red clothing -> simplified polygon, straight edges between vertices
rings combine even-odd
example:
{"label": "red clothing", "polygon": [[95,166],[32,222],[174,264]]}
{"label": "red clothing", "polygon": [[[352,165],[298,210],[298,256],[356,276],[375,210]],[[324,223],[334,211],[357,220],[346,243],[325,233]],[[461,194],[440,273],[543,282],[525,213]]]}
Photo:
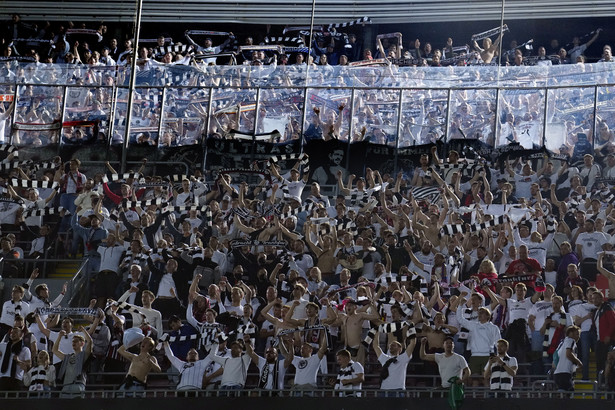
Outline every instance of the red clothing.
{"label": "red clothing", "polygon": [[595,315],[595,323],[598,328],[599,340],[604,343],[607,343],[605,338],[609,337],[610,339],[608,343],[612,343],[615,339],[615,313],[612,307],[608,302],[604,302],[597,311]]}
{"label": "red clothing", "polygon": [[519,283],[524,283],[528,287],[534,288],[536,278],[542,270],[542,266],[540,264],[536,259],[532,258],[528,258],[524,260],[518,259],[511,262],[506,271],[504,275],[527,275],[532,272],[537,273],[533,279],[525,280],[513,283],[513,288]]}
{"label": "red clothing", "polygon": [[[487,285],[494,293],[497,293],[496,286],[498,275],[496,272],[479,272],[478,275],[479,282],[476,291],[484,295],[484,292],[482,288],[483,285]],[[487,284],[487,281],[491,283]]]}
{"label": "red clothing", "polygon": [[[103,183],[103,190],[105,194],[111,201],[117,205],[121,203],[124,198],[123,197],[112,192],[109,188],[107,183]],[[136,196],[138,200],[141,196],[142,196],[145,191],[145,189],[141,189],[136,192]]]}

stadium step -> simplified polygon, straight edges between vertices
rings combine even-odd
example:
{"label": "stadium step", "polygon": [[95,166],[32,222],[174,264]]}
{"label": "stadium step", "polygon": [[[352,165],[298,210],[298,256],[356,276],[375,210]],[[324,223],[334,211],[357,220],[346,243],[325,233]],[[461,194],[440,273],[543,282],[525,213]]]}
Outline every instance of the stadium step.
{"label": "stadium step", "polygon": [[[596,362],[595,353],[594,352],[590,352],[589,368],[589,372],[590,378],[592,378],[596,377],[597,371],[597,366]],[[582,372],[576,372],[575,377],[575,382],[581,381],[582,379]]]}
{"label": "stadium step", "polygon": [[574,393],[572,397],[576,399],[593,399],[593,393],[596,388],[596,383],[593,381],[589,381],[575,380],[574,385]]}
{"label": "stadium step", "polygon": [[81,264],[81,260],[76,260],[73,262],[61,262],[57,263],[54,273],[50,273],[49,277],[55,279],[71,279],[75,274],[78,270]]}

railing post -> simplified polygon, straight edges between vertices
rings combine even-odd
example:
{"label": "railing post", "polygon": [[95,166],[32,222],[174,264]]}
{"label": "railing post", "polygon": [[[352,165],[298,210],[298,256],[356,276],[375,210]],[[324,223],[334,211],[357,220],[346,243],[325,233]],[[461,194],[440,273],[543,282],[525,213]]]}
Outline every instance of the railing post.
{"label": "railing post", "polygon": [[[542,135],[541,146],[544,146],[546,138],[547,124],[548,124],[547,117],[548,109],[549,97],[548,99],[549,93],[549,89],[545,87],[545,97],[543,115],[543,130]],[[555,90],[552,91],[555,92]]]}
{"label": "railing post", "polygon": [[501,126],[500,122],[499,107],[500,89],[499,87],[494,91],[496,91],[495,96],[495,108],[494,106],[495,114],[494,137],[493,149],[498,147],[499,134]]}
{"label": "railing post", "polygon": [[156,142],[156,146],[158,146],[159,145],[162,134],[163,125],[165,114],[165,98],[167,93],[166,92],[167,89],[165,84],[162,89],[162,93],[160,103],[161,103],[160,112],[158,131],[158,137]]}
{"label": "railing post", "polygon": [[402,117],[403,109],[402,111],[403,97],[404,89],[399,89],[398,108],[397,131],[395,143],[394,167],[393,176],[397,175],[398,169],[398,156],[399,142],[401,134],[402,121]]}
{"label": "railing post", "polygon": [[60,121],[60,126],[58,134],[58,155],[61,151],[62,143],[63,125],[64,117],[66,110],[66,103],[68,92],[68,85],[65,85],[64,88],[63,99],[60,116],[61,120]]}
{"label": "railing post", "polygon": [[[350,109],[350,113],[351,115],[349,121],[349,133],[347,141],[348,145],[347,147],[345,167],[348,171],[350,168],[350,150],[352,138],[353,126],[352,115],[354,106],[355,94],[355,88],[353,87],[351,92]],[[343,116],[343,109],[339,114],[339,115]],[[343,123],[343,117],[340,123]]]}
{"label": "railing post", "polygon": [[598,85],[594,85],[594,92],[593,113],[593,121],[592,142],[592,153],[595,148],[596,139],[597,131],[597,117],[598,95]]}
{"label": "railing post", "polygon": [[449,88],[447,91],[447,106],[445,122],[445,129],[444,136],[445,138],[444,143],[448,142],[449,138],[449,125],[451,109],[452,93],[452,89]]}

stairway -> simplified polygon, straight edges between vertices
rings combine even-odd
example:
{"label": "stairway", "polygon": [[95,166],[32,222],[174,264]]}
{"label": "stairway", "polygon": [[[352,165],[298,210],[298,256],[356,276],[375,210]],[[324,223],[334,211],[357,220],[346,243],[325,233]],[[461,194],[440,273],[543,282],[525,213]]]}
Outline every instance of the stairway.
{"label": "stairway", "polygon": [[48,275],[50,278],[57,279],[61,279],[70,280],[75,274],[79,269],[82,262],[81,259],[76,259],[73,261],[61,261],[56,263],[55,268],[52,273]]}
{"label": "stairway", "polygon": [[[592,399],[594,398],[592,394],[597,388],[597,381],[591,380],[582,380],[580,372],[577,372],[574,382],[575,393],[572,397],[576,399]],[[595,353],[591,351],[590,356],[589,369],[589,373],[590,377],[594,377],[597,373],[597,369],[595,357]]]}

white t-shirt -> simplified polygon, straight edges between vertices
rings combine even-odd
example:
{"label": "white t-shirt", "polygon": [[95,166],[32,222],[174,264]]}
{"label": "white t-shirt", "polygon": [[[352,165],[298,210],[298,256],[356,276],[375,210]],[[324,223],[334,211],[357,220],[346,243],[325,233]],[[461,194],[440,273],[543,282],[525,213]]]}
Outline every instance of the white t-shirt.
{"label": "white t-shirt", "polygon": [[[582,300],[574,300],[569,303],[568,310],[570,315],[574,320],[574,316],[584,317],[591,313],[593,318],[593,315],[597,308],[594,304],[581,301]],[[591,329],[592,322],[592,318],[590,318],[583,321],[580,326],[581,332],[585,332]]]}
{"label": "white t-shirt", "polygon": [[296,369],[294,381],[294,385],[317,385],[317,373],[320,366],[321,359],[315,354],[307,358],[305,358],[298,356],[294,356],[292,363]]}
{"label": "white t-shirt", "polygon": [[520,318],[523,319],[528,320],[530,310],[534,304],[530,298],[526,298],[522,301],[518,301],[512,298],[507,299],[507,304],[509,316],[509,324]]}
{"label": "white t-shirt", "polygon": [[2,312],[0,318],[0,323],[4,324],[13,328],[15,315],[18,314],[25,318],[30,312],[30,306],[26,301],[15,302],[8,300],[3,304],[2,308]]}
{"label": "white t-shirt", "polygon": [[576,245],[582,245],[581,253],[582,251],[583,260],[590,259],[598,259],[598,252],[602,251],[602,246],[607,243],[607,239],[603,233],[599,232],[595,232],[591,233],[584,232],[579,234],[576,241]]}
{"label": "white t-shirt", "polygon": [[203,381],[203,377],[209,364],[209,360],[205,359],[194,362],[186,362],[181,360],[174,356],[170,356],[170,349],[165,345],[165,351],[171,363],[180,373],[180,380],[177,386],[177,390],[188,389],[201,389]]}
{"label": "white t-shirt", "polygon": [[[408,364],[411,358],[404,351],[396,357],[396,362],[391,363],[388,369],[390,376],[382,380],[381,386],[381,390],[406,390],[406,373]],[[387,361],[393,357],[383,353],[377,358],[383,367]]]}
{"label": "white t-shirt", "polygon": [[577,345],[575,341],[571,337],[566,337],[561,345],[558,350],[558,354],[559,360],[554,374],[565,373],[573,373],[576,369],[577,366],[568,359],[566,355],[568,349],[572,349],[572,352],[576,354],[577,350]]}
{"label": "white t-shirt", "polygon": [[97,251],[101,255],[101,259],[99,271],[109,270],[117,273],[120,265],[122,255],[126,248],[121,245],[116,245],[112,247],[103,246],[99,246]]}
{"label": "white t-shirt", "polygon": [[531,197],[530,186],[534,183],[538,182],[538,177],[534,174],[526,176],[525,175],[515,174],[514,178],[515,184],[515,196],[518,198],[525,197],[523,198],[530,199]]}
{"label": "white t-shirt", "polygon": [[442,381],[442,387],[447,388],[451,386],[451,383],[448,382],[449,379],[455,376],[462,378],[463,374],[463,370],[468,367],[468,365],[464,357],[458,354],[454,353],[450,356],[447,357],[444,353],[435,353],[435,361],[438,365],[439,371]]}
{"label": "white t-shirt", "polygon": [[534,328],[537,331],[541,329],[543,325],[545,320],[549,315],[552,311],[552,302],[543,301],[539,301],[530,308],[529,315],[535,317]]}
{"label": "white t-shirt", "polygon": [[[247,354],[243,354],[239,357],[221,357],[213,354],[212,360],[224,367],[224,371],[222,377],[221,386],[238,386],[236,385],[244,386],[246,380],[248,367],[249,367],[251,359]],[[217,345],[215,350],[217,351]]]}

